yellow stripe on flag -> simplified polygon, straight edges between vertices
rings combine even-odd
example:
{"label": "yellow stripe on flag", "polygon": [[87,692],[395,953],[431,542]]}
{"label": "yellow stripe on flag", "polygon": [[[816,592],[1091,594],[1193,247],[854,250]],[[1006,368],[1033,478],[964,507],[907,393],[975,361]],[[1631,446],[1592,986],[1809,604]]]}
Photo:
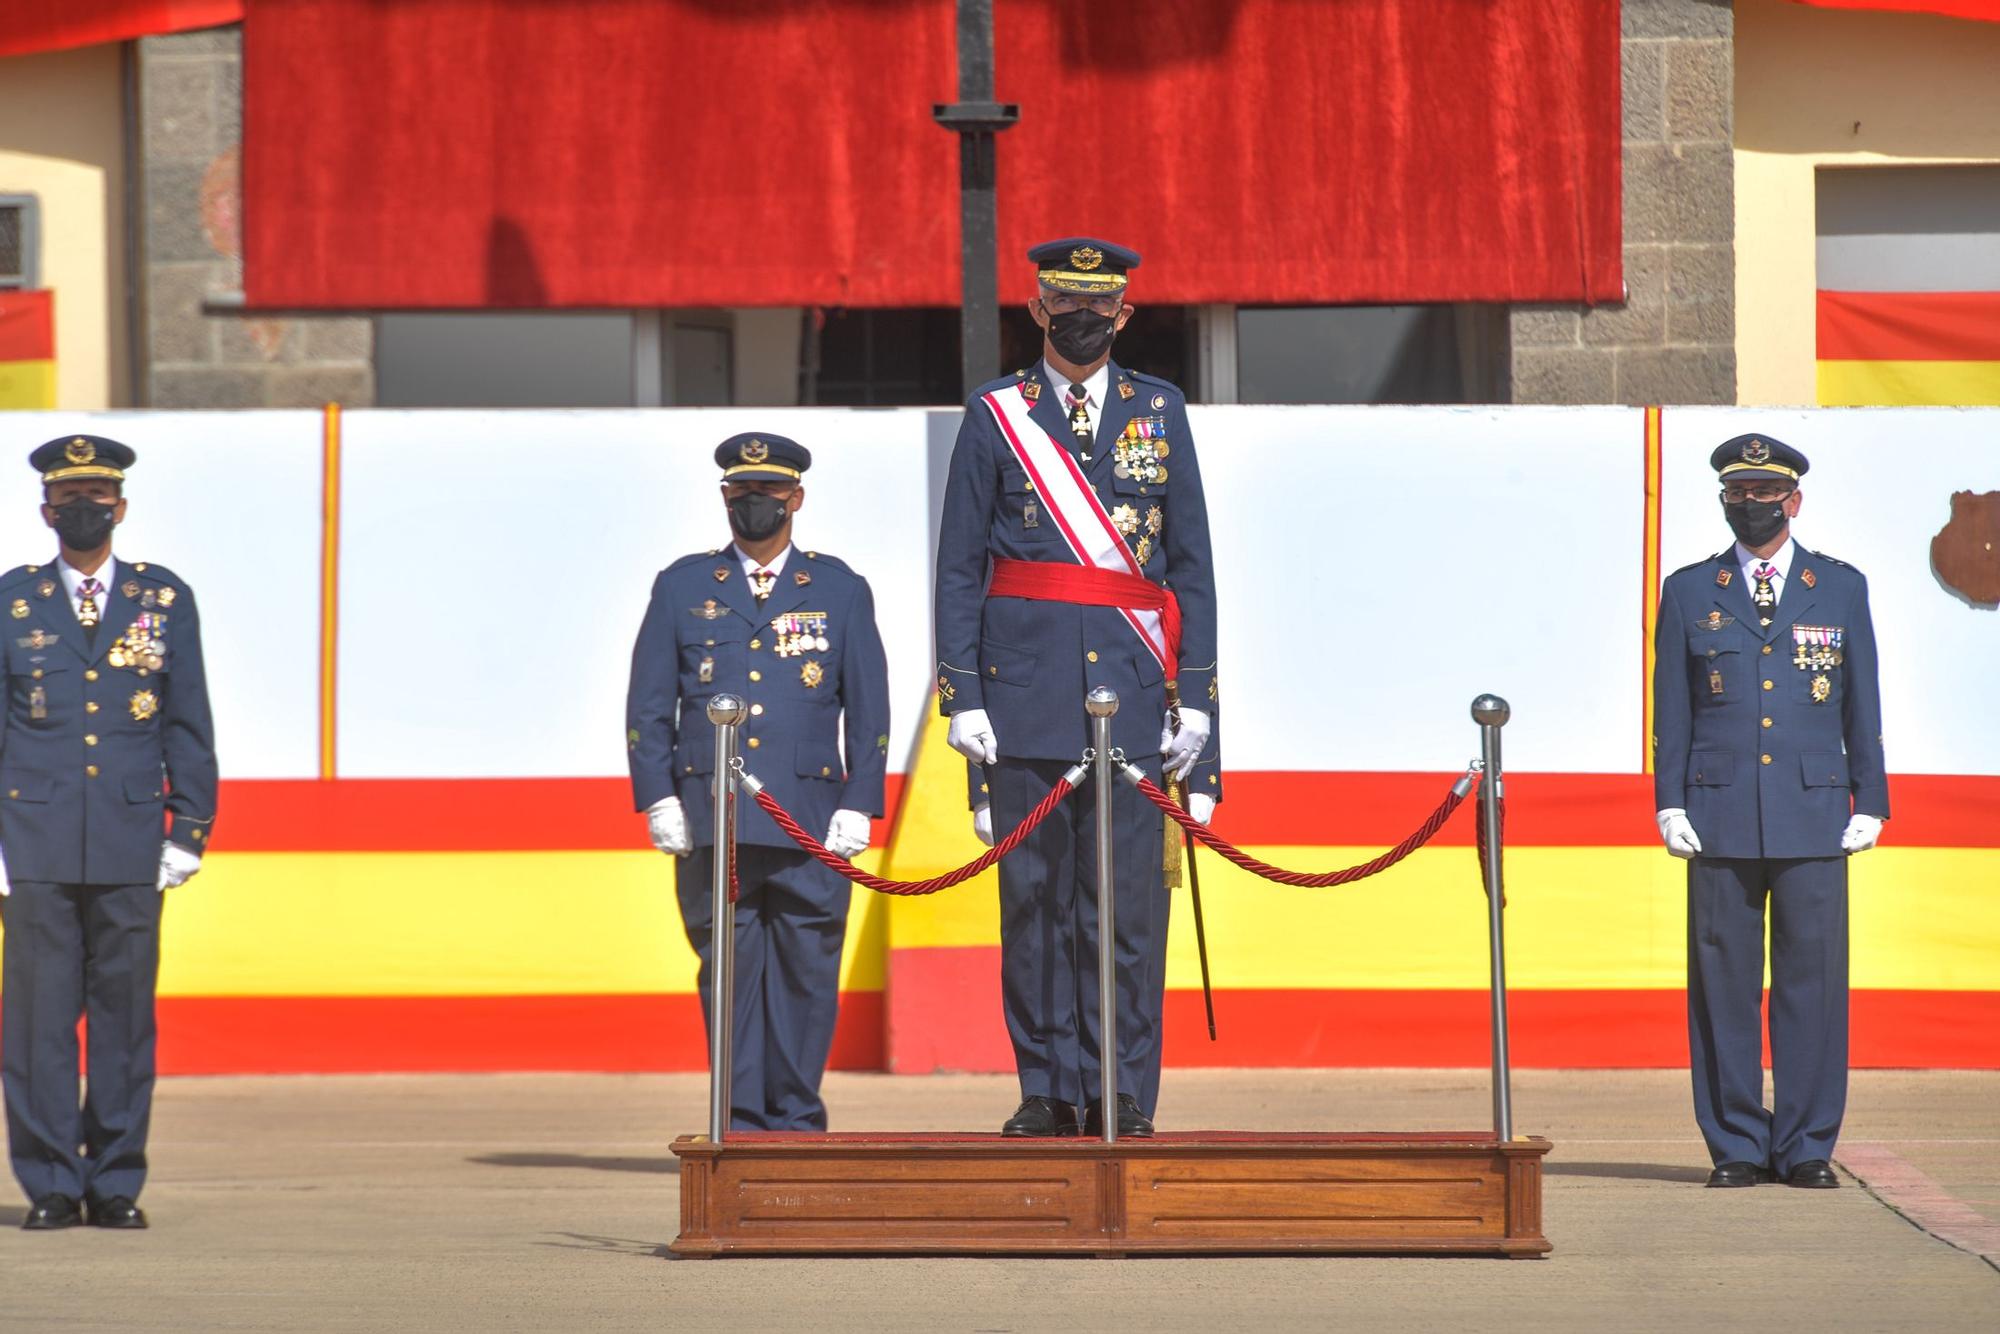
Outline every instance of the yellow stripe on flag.
{"label": "yellow stripe on flag", "polygon": [[[206,857],[201,876],[169,893],[163,931],[160,994],[218,996],[372,996],[694,993],[696,961],[680,922],[672,859],[650,851],[399,853],[222,853]],[[875,991],[882,986],[883,922],[881,911],[856,899],[850,913],[842,970],[842,989]]]}
{"label": "yellow stripe on flag", "polygon": [[0,410],[38,410],[53,409],[56,405],[56,363],[52,360],[0,361]]}
{"label": "yellow stripe on flag", "polygon": [[1821,406],[2000,406],[2000,361],[1884,360],[1822,360],[1817,363],[1817,396]]}

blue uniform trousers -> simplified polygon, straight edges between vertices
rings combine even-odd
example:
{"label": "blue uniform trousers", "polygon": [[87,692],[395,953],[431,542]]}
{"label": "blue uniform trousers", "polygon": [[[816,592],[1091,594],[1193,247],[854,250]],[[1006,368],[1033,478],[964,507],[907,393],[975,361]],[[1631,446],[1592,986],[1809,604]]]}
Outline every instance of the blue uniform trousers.
{"label": "blue uniform trousers", "polygon": [[[163,896],[152,883],[125,886],[60,884],[13,880],[11,897],[0,898],[0,924],[4,924],[4,958],[0,960],[0,1087],[4,1087],[12,1169],[30,1200],[52,1193],[102,1199],[139,1197],[146,1175],[146,1144],[154,1084],[156,1033],[154,1005]],[[78,1018],[87,1018],[88,1088],[79,1105]]]}
{"label": "blue uniform trousers", "polygon": [[[731,1129],[824,1131],[828,1115],[818,1092],[831,1048],[837,1014],[839,970],[851,894],[848,882],[798,850],[741,844],[737,856],[740,896],[735,906],[734,1009],[732,1036]],[[710,1025],[713,848],[700,846],[677,862],[677,891],[687,938],[700,957],[698,981],[705,1023]]]}
{"label": "blue uniform trousers", "polygon": [[[1084,1106],[1101,1098],[1096,811],[1096,787],[1089,779],[1000,865],[1003,1003],[1023,1097],[1037,1096]],[[1114,892],[1118,1090],[1133,1095],[1146,1115],[1153,1115],[1160,1085],[1165,959],[1170,901],[1162,884],[1163,816],[1125,783],[1113,782]],[[996,836],[1003,837],[1025,819],[1070,765],[1064,761],[1003,759],[985,768]],[[1158,780],[1156,756],[1149,766]]]}
{"label": "blue uniform trousers", "polygon": [[[1695,1115],[1714,1161],[1768,1165],[1784,1177],[1800,1162],[1831,1159],[1844,1112],[1848,1063],[1848,915],[1846,858],[1742,859],[1698,856],[1689,862],[1689,1018]],[[1764,918],[1767,899],[1770,907],[1770,1033],[1775,1109],[1764,1109],[1760,1004],[1764,970]]]}

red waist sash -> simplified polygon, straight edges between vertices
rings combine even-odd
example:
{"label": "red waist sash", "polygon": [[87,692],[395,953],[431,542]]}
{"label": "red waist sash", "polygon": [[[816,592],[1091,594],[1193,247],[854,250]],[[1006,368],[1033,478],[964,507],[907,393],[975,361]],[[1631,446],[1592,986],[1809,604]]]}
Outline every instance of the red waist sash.
{"label": "red waist sash", "polygon": [[1166,641],[1166,659],[1161,663],[1168,682],[1176,681],[1182,629],[1180,607],[1173,591],[1139,576],[1102,568],[1034,561],[995,559],[988,597],[1007,597],[1159,612]]}

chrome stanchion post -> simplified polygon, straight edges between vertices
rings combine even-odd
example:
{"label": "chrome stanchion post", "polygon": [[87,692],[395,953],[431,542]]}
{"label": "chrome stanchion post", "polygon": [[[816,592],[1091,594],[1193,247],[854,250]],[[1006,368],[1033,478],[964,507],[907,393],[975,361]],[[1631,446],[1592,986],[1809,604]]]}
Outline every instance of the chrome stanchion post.
{"label": "chrome stanchion post", "polygon": [[1485,889],[1489,907],[1490,987],[1493,1115],[1496,1138],[1503,1143],[1512,1139],[1512,1124],[1504,943],[1501,803],[1503,792],[1500,730],[1512,714],[1507,701],[1493,694],[1482,694],[1471,703],[1471,715],[1481,728],[1481,748],[1484,777],[1479,794],[1479,817],[1487,854],[1484,869]]}
{"label": "chrome stanchion post", "polygon": [[1089,691],[1084,705],[1092,721],[1096,811],[1100,1033],[1100,1069],[1102,1138],[1105,1143],[1116,1142],[1118,1051],[1116,1005],[1114,878],[1113,850],[1111,721],[1120,706],[1117,694],[1102,685]]}
{"label": "chrome stanchion post", "polygon": [[730,900],[730,850],[733,838],[730,801],[738,726],[747,718],[747,707],[741,697],[718,693],[707,704],[707,718],[715,726],[712,829],[713,842],[710,1029],[709,1044],[711,1086],[709,1131],[712,1142],[724,1141],[730,1119],[733,1065],[732,1042],[734,981],[734,905]]}

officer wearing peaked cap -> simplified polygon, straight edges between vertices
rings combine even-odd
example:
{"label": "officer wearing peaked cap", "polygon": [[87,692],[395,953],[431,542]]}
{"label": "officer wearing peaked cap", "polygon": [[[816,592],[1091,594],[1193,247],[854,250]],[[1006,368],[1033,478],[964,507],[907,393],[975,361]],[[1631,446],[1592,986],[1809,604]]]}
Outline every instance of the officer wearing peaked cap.
{"label": "officer wearing peaked cap", "polygon": [[[711,994],[714,730],[705,713],[709,698],[727,692],[748,701],[750,714],[739,732],[745,764],[791,814],[843,856],[858,856],[870,842],[870,817],[883,815],[889,720],[886,662],[867,582],[838,559],[792,545],[793,517],[803,505],[810,452],[786,437],[758,431],[729,437],[715,451],[733,543],[716,551],[681,558],[659,574],[634,648],[627,705],[628,755],[637,810],[647,813],[654,846],[679,858],[676,889],[688,938],[700,957],[699,988],[706,1017]],[[824,1130],[828,1121],[818,1090],[831,1047],[850,886],[801,850],[752,801],[739,801],[731,1124],[736,1129]]]}
{"label": "officer wearing peaked cap", "polygon": [[[1089,743],[1083,696],[1101,684],[1119,694],[1112,741],[1156,779],[1163,773],[1189,786],[1191,811],[1205,821],[1221,794],[1216,726],[1216,600],[1201,474],[1180,389],[1111,361],[1111,344],[1133,313],[1124,296],[1140,255],[1107,241],[1077,236],[1032,248],[1038,291],[1028,310],[1045,334],[1037,365],[980,387],[967,405],[950,464],[939,539],[934,609],[940,709],[950,718],[949,742],[979,769],[969,777],[976,829],[984,839],[1016,827]],[[1089,1130],[1101,1104],[1094,794],[1087,788],[1065,803],[1001,865],[1003,1003],[1024,1099],[1002,1133],[1035,1136],[1075,1133],[1081,1104]],[[1120,1135],[1149,1135],[1159,1087],[1168,901],[1162,881],[1163,817],[1123,784],[1114,801],[1117,1125]]]}
{"label": "officer wearing peaked cap", "polygon": [[[0,720],[0,920],[4,920],[4,961],[0,963],[0,1087],[4,1087],[12,1169],[32,1203],[23,1227],[47,1231],[87,1222],[103,1227],[143,1228],[147,1221],[136,1203],[146,1177],[146,1145],[154,1078],[154,1000],[163,894],[199,869],[215,815],[217,769],[195,599],[187,585],[161,566],[115,560],[111,540],[127,509],[122,486],[135,451],[104,436],[74,435],[47,442],[29,456],[44,485],[43,518],[60,540],[56,559],[0,575],[0,659],[8,690]],[[78,1020],[87,1014],[89,1080],[79,1104]]]}
{"label": "officer wearing peaked cap", "polygon": [[[1805,455],[1768,435],[1748,434],[1723,442],[1712,455],[1733,545],[1666,578],[1660,603],[1654,685],[1656,799],[1660,832],[1669,852],[1689,860],[1689,1017],[1695,1112],[1714,1164],[1709,1186],[1746,1186],[1777,1179],[1802,1188],[1839,1185],[1830,1163],[1844,1111],[1847,1076],[1847,857],[1873,846],[1889,813],[1873,628],[1865,578],[1850,565],[1798,545],[1789,528],[1801,508]],[[1762,1106],[1761,1011],[1766,903],[1770,917],[1770,1030],[1775,1106]]]}

